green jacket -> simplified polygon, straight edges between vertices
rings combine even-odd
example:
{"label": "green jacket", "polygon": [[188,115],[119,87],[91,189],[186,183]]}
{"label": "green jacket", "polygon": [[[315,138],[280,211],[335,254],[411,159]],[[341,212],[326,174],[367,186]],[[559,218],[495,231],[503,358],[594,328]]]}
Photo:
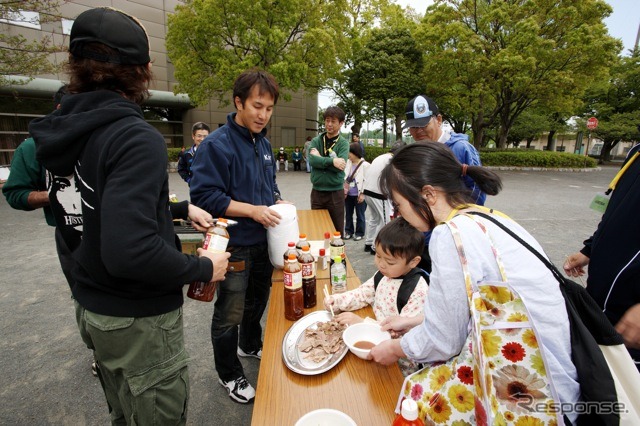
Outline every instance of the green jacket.
{"label": "green jacket", "polygon": [[[14,154],[8,179],[4,185],[2,191],[8,203],[12,208],[20,210],[30,211],[35,210],[28,203],[28,197],[30,192],[35,191],[46,191],[45,170],[36,159],[35,148],[35,143],[33,138],[28,138],[19,145]],[[43,209],[47,224],[52,226],[56,225],[54,217],[50,208],[46,205]]]}
{"label": "green jacket", "polygon": [[[325,155],[323,144],[323,140],[326,133],[323,133],[312,140],[309,151],[315,148],[320,152],[321,156],[309,155],[308,159],[312,168],[311,175],[311,182],[314,190],[327,192],[334,191],[342,191],[345,177],[344,171],[338,169],[333,166],[333,159],[329,155]],[[336,153],[337,157],[342,158],[347,162],[349,150],[349,143],[341,134],[332,149]]]}

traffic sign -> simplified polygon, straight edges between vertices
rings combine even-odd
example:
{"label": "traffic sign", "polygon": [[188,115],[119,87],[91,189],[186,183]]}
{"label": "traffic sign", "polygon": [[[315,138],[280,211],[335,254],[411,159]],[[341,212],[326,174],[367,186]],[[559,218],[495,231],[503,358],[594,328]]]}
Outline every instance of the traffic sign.
{"label": "traffic sign", "polygon": [[586,125],[589,130],[592,130],[598,127],[598,122],[597,118],[593,117],[592,117],[587,120],[587,124]]}

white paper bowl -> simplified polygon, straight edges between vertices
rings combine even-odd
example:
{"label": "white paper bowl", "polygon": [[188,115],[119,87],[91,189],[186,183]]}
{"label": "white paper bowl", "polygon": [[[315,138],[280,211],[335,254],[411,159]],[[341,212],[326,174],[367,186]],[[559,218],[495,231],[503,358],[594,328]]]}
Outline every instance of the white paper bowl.
{"label": "white paper bowl", "polygon": [[295,424],[295,426],[357,426],[356,422],[346,414],[340,411],[333,409],[319,409],[310,412],[301,417]]}
{"label": "white paper bowl", "polygon": [[354,344],[360,341],[366,341],[374,343],[376,345],[391,338],[390,334],[386,331],[382,331],[379,324],[363,322],[349,326],[343,333],[343,340],[351,352],[360,358],[365,359],[369,358],[370,349],[361,349],[354,346]]}

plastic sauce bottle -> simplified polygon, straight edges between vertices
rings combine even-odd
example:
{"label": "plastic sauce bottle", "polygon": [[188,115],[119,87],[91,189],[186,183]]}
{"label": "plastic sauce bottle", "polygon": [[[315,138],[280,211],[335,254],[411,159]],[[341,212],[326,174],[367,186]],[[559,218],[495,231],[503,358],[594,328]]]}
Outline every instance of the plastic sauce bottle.
{"label": "plastic sauce bottle", "polygon": [[325,232],[324,235],[324,246],[325,250],[330,250],[331,240],[331,235],[329,232]]}
{"label": "plastic sauce bottle", "polygon": [[315,259],[310,251],[310,247],[306,246],[302,247],[302,252],[298,257],[298,262],[300,263],[302,271],[302,280],[304,308],[310,308],[316,306],[317,301],[316,288],[316,278]]}
{"label": "plastic sauce bottle", "polygon": [[282,265],[286,265],[287,262],[289,257],[289,254],[293,254],[297,257],[298,256],[298,252],[295,246],[295,242],[290,242],[289,241],[287,250],[285,251],[283,256],[284,258],[284,264]]}
{"label": "plastic sauce bottle", "polygon": [[[227,229],[228,224],[226,219],[220,217],[214,226],[208,229],[203,242],[203,249],[213,253],[225,253],[229,240],[229,235]],[[190,284],[187,294],[188,297],[197,300],[209,302],[213,300],[217,284],[216,282],[209,282],[195,281]]]}
{"label": "plastic sauce bottle", "polygon": [[298,250],[298,257],[302,252],[303,247],[309,247],[310,249],[310,244],[307,240],[307,238],[306,234],[301,233],[300,235],[299,233],[299,240],[296,245],[296,249]]}
{"label": "plastic sauce bottle", "polygon": [[287,320],[295,321],[303,317],[304,310],[304,305],[302,285],[302,270],[300,265],[297,260],[296,255],[291,253],[286,264],[284,266],[284,294],[285,316]]}
{"label": "plastic sauce bottle", "polygon": [[326,270],[328,267],[329,261],[326,255],[326,251],[324,248],[320,248],[319,250],[318,263],[317,271],[318,269],[322,270]]}
{"label": "plastic sauce bottle", "polygon": [[405,399],[402,403],[401,408],[401,412],[396,418],[392,424],[392,426],[424,426],[424,422],[418,418],[418,407],[416,401],[409,399]]}
{"label": "plastic sauce bottle", "polygon": [[342,293],[347,291],[347,286],[346,269],[344,265],[340,256],[336,256],[334,259],[334,262],[331,267],[331,278],[332,294]]}
{"label": "plastic sauce bottle", "polygon": [[330,243],[330,255],[333,260],[336,256],[340,256],[345,253],[345,244],[341,237],[340,232],[335,232],[332,240]]}

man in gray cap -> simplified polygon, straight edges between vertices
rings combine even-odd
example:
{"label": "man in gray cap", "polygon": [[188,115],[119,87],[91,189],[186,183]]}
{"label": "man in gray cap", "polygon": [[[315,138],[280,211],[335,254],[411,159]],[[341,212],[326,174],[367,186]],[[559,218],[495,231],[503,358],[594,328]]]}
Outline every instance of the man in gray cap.
{"label": "man in gray cap", "polygon": [[[430,141],[443,143],[451,149],[459,161],[464,165],[482,165],[479,154],[475,147],[469,143],[469,139],[467,135],[443,130],[442,127],[443,120],[438,107],[432,99],[422,95],[418,95],[409,101],[406,108],[406,121],[403,128],[408,129],[413,139],[417,142],[425,142]],[[481,191],[470,177],[464,175],[464,180],[466,185],[471,191],[476,204],[483,205],[487,195]]]}
{"label": "man in gray cap", "polygon": [[[158,131],[145,121],[140,105],[148,95],[148,87],[152,79],[148,37],[138,20],[120,11],[109,8],[97,8],[80,13],[71,28],[69,66],[70,82],[61,109],[45,117],[31,121],[29,129],[37,145],[37,160],[55,176],[73,176],[79,184],[83,222],[82,239],[72,248],[75,262],[72,291],[76,308],[76,317],[82,339],[93,352],[99,366],[98,373],[109,407],[112,424],[185,424],[189,387],[187,366],[188,356],[184,347],[182,312],[184,284],[193,281],[221,281],[225,275],[229,254],[213,254],[198,249],[200,257],[181,254],[177,243],[169,207],[167,165],[168,156],[164,139]],[[200,229],[206,228],[211,215],[196,207],[185,203],[183,215],[200,224]]]}
{"label": "man in gray cap", "polygon": [[[409,101],[406,108],[406,121],[403,129],[408,129],[413,139],[417,142],[432,142],[443,143],[448,146],[463,166],[461,176],[465,184],[472,194],[475,204],[484,205],[486,195],[465,172],[468,165],[481,165],[480,155],[473,145],[469,143],[467,135],[443,130],[442,125],[443,120],[438,107],[432,99],[423,95],[418,95]],[[425,232],[425,248],[419,267],[430,273],[431,269],[431,261],[428,251],[428,244],[430,240],[431,232]]]}

